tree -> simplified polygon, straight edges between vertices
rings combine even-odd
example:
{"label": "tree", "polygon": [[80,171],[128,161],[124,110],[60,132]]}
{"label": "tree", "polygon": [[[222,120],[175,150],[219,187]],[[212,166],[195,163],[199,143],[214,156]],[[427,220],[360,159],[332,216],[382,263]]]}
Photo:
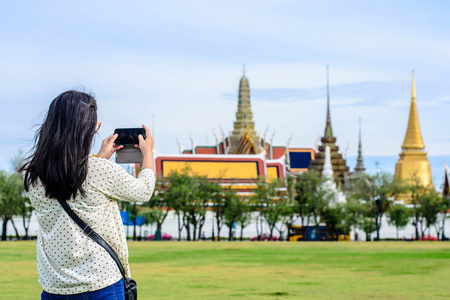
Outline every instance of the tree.
{"label": "tree", "polygon": [[[182,203],[181,209],[183,213],[183,226],[186,230],[187,234],[187,240],[191,240],[191,233],[192,235],[192,239],[195,240],[197,227],[199,221],[198,216],[199,204],[200,206],[199,193],[200,177],[196,175],[191,175],[186,173],[181,175],[185,176],[186,180],[183,184],[182,188],[184,189],[183,194]],[[193,229],[193,231],[190,230]]]}
{"label": "tree", "polygon": [[[9,175],[10,178],[9,182],[13,191],[12,197],[14,197],[14,202],[16,206],[17,204],[16,210],[17,210],[15,215],[22,215],[22,223],[24,227],[25,235],[24,239],[28,239],[28,232],[30,224],[30,221],[33,209],[30,201],[25,192],[22,175],[18,173],[13,173]],[[20,237],[19,232],[17,228],[13,218],[11,218],[11,224],[12,224],[16,234],[16,237],[19,241]]]}
{"label": "tree", "polygon": [[170,173],[164,182],[162,188],[165,189],[165,198],[174,211],[177,216],[178,226],[178,240],[181,241],[181,233],[184,226],[185,228],[187,216],[185,212],[185,208],[188,202],[189,194],[191,193],[190,186],[191,177],[188,174],[189,168],[186,168],[180,172],[175,171]]}
{"label": "tree", "polygon": [[[2,230],[2,235],[1,240],[4,241],[7,239],[7,226],[8,222],[12,220],[13,216],[14,216],[20,213],[20,205],[23,201],[23,181],[20,175],[15,173],[11,174],[8,174],[3,171],[0,171],[0,217],[3,221]],[[15,228],[17,238],[19,238],[17,228]]]}
{"label": "tree", "polygon": [[202,229],[205,222],[207,209],[209,208],[214,199],[217,199],[217,196],[221,194],[221,189],[219,184],[215,182],[210,181],[205,177],[200,177],[199,194],[198,196],[200,201],[198,213],[200,216],[199,220],[198,237],[199,241],[201,239]]}
{"label": "tree", "polygon": [[192,224],[192,239],[195,241],[197,237],[201,236],[200,228],[205,219],[207,209],[209,202],[209,197],[210,193],[204,191],[208,189],[202,187],[207,184],[209,185],[206,178],[195,174],[190,176],[189,186],[190,192],[188,196],[186,204],[184,208],[187,218],[186,228],[188,232],[188,240],[190,240],[189,235],[190,227]]}
{"label": "tree", "polygon": [[[221,188],[220,187],[220,180],[218,184],[216,185],[220,188],[219,189],[218,191],[213,193],[212,195],[211,202],[213,213],[214,211],[216,225],[217,229],[217,241],[220,241],[220,232],[224,223],[225,219],[225,212],[228,205],[227,198],[226,200],[224,196],[225,190]],[[213,227],[214,229],[214,224]]]}
{"label": "tree", "polygon": [[450,195],[443,193],[442,200],[441,211],[441,215],[442,219],[440,227],[441,229],[441,238],[439,239],[443,240],[446,239],[445,232],[445,221],[447,217],[448,212],[450,209]]}
{"label": "tree", "polygon": [[369,214],[367,214],[361,221],[360,225],[361,231],[362,229],[365,233],[366,235],[366,241],[371,241],[371,234],[376,231],[376,227],[375,222],[371,215]]}
{"label": "tree", "polygon": [[264,194],[268,197],[264,199],[260,199],[263,204],[264,202],[264,207],[262,210],[262,214],[267,223],[269,227],[270,235],[269,239],[272,240],[273,236],[273,231],[277,223],[281,221],[283,216],[291,212],[291,208],[289,205],[289,198],[282,195],[279,182],[273,181],[267,185],[267,192]]}
{"label": "tree", "polygon": [[343,227],[344,231],[348,232],[354,229],[355,235],[355,240],[358,240],[357,232],[357,228],[360,228],[361,223],[364,213],[364,206],[359,200],[349,197],[346,202],[344,206],[344,214]]}
{"label": "tree", "polygon": [[408,223],[411,216],[411,210],[406,207],[400,204],[396,204],[398,205],[394,205],[389,209],[388,214],[388,223],[396,227],[396,235],[397,241],[399,238],[399,229],[401,229],[405,227]]}
{"label": "tree", "polygon": [[279,233],[279,239],[283,241],[283,236],[284,228],[288,229],[291,225],[292,226],[297,218],[296,214],[294,210],[297,204],[295,201],[295,196],[296,196],[295,192],[294,185],[296,181],[296,177],[292,176],[288,176],[286,182],[287,182],[287,186],[286,193],[288,204],[286,210],[282,213],[280,221],[281,225],[282,224],[281,228],[276,227]]}
{"label": "tree", "polygon": [[250,202],[255,211],[257,212],[255,222],[257,234],[259,238],[263,233],[264,210],[267,200],[269,197],[268,185],[264,177],[263,177],[258,180],[256,188],[254,191],[254,195],[250,198]]}
{"label": "tree", "polygon": [[[165,220],[166,219],[171,208],[172,200],[172,194],[168,191],[162,191],[160,189],[155,191],[151,199],[147,202],[145,204],[142,214],[146,219],[146,222],[150,224],[156,224],[157,230],[162,230],[162,226]],[[163,180],[157,180],[156,187],[160,187],[163,186]]]}
{"label": "tree", "polygon": [[395,196],[401,194],[404,190],[402,184],[390,174],[386,173],[381,173],[380,175],[374,176],[366,174],[362,174],[352,181],[350,185],[349,193],[355,200],[360,201],[366,206],[366,211],[370,214],[374,221],[376,234],[377,235],[376,240],[380,240],[380,235],[381,221],[384,215],[389,209]]}
{"label": "tree", "polygon": [[314,221],[316,229],[316,240],[319,240],[319,222],[321,217],[322,217],[325,210],[329,205],[329,200],[331,199],[327,199],[327,195],[329,195],[325,189],[321,188],[322,182],[323,182],[322,178],[321,178],[319,187],[309,200],[309,205],[311,213],[311,216]]}
{"label": "tree", "polygon": [[236,191],[229,187],[225,192],[224,196],[225,200],[229,204],[226,206],[224,218],[225,219],[224,223],[229,229],[229,235],[228,240],[231,241],[233,240],[233,227],[236,221],[242,214],[245,206],[242,200],[238,196]]}
{"label": "tree", "polygon": [[295,213],[299,216],[304,231],[303,236],[305,240],[306,234],[305,230],[313,213],[316,217],[315,220],[318,227],[318,217],[321,213],[320,209],[323,208],[323,199],[324,193],[320,189],[322,181],[320,174],[313,170],[312,170],[297,176],[293,185],[293,200],[294,200],[292,208]]}
{"label": "tree", "polygon": [[[29,239],[29,229],[31,222],[32,213],[34,209],[32,205],[30,200],[26,194],[23,182],[23,177],[19,170],[24,163],[25,157],[23,151],[19,150],[16,156],[11,160],[11,164],[13,173],[8,176],[12,176],[11,182],[15,187],[17,194],[18,213],[16,213],[22,217],[22,223],[24,230],[25,234],[24,238],[25,240]],[[11,222],[16,233],[16,236],[19,240],[19,234],[13,218],[11,218]]]}
{"label": "tree", "polygon": [[336,240],[335,239],[339,233],[338,229],[343,229],[343,223],[345,218],[344,205],[338,203],[338,204],[331,206],[326,207],[323,211],[321,219],[326,225],[327,233],[326,237],[327,241],[331,235],[332,240]]}
{"label": "tree", "polygon": [[[413,220],[413,224],[415,227],[415,236],[416,240],[420,240],[420,236],[424,238],[425,228],[424,229],[425,215],[424,206],[426,206],[428,201],[428,191],[433,189],[432,186],[427,187],[422,185],[420,179],[415,172],[411,177],[407,185],[406,183],[406,188],[411,197],[411,203],[413,206],[412,212]],[[420,235],[419,234],[419,224],[420,226]]]}
{"label": "tree", "polygon": [[239,199],[244,203],[241,207],[242,210],[240,215],[238,215],[235,222],[240,228],[240,241],[243,241],[243,232],[244,228],[248,226],[251,222],[252,221],[252,217],[251,212],[252,214],[251,208],[245,200],[246,199],[241,198]]}
{"label": "tree", "polygon": [[291,225],[292,226],[295,221],[296,217],[293,208],[293,204],[292,202],[288,197],[286,205],[282,211],[280,215],[280,219],[279,223],[281,224],[281,227],[279,227],[275,226],[279,234],[279,239],[280,241],[284,239],[283,235],[284,231],[284,229],[288,229]]}
{"label": "tree", "polygon": [[432,188],[428,188],[425,192],[421,198],[421,211],[426,224],[426,228],[430,231],[430,226],[435,226],[438,238],[440,234],[439,221],[438,215],[441,211],[442,205],[442,201],[439,194]]}

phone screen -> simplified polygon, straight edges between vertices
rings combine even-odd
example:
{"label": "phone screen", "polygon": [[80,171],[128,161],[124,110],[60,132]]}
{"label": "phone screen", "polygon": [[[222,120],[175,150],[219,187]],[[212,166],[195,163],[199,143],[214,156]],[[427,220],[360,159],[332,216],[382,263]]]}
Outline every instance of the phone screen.
{"label": "phone screen", "polygon": [[119,128],[117,129],[113,132],[118,134],[117,140],[116,138],[115,143],[117,145],[139,145],[139,141],[138,137],[140,133],[144,138],[145,139],[146,137],[144,128]]}

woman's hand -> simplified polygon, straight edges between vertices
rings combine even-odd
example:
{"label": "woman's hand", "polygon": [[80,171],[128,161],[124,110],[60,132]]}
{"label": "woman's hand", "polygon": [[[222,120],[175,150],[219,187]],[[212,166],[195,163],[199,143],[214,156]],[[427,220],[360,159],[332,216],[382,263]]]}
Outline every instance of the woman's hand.
{"label": "woman's hand", "polygon": [[145,129],[146,138],[144,139],[142,135],[139,135],[138,137],[139,141],[139,145],[135,145],[135,147],[139,148],[141,150],[143,157],[150,156],[154,155],[153,154],[153,138],[149,129],[144,125],[141,126]]}
{"label": "woman's hand", "polygon": [[113,153],[122,148],[123,148],[123,145],[115,145],[114,143],[117,138],[118,134],[112,134],[102,141],[102,145],[100,150],[97,155],[97,156],[102,158],[109,159],[112,155]]}
{"label": "woman's hand", "polygon": [[139,148],[141,150],[143,157],[142,169],[146,169],[146,168],[154,170],[153,169],[153,138],[149,129],[144,125],[142,125],[145,130],[146,136],[145,140],[142,135],[138,135],[139,141],[139,145],[135,145],[135,147]]}

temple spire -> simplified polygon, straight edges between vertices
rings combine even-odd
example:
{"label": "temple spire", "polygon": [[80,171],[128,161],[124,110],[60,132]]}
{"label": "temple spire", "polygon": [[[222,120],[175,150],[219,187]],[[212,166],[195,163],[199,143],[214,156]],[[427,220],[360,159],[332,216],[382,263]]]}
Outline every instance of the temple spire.
{"label": "temple spire", "polygon": [[412,82],[411,99],[411,103],[407,130],[403,144],[401,149],[408,150],[423,150],[425,146],[424,145],[421,134],[419,125],[417,109],[416,104],[416,95],[415,88],[414,71],[412,71]]}
{"label": "temple spire", "polygon": [[254,144],[254,151],[257,153],[261,152],[260,143],[260,139],[257,134],[254,128],[255,126],[253,119],[253,116],[251,108],[250,94],[249,81],[245,74],[245,65],[243,65],[243,74],[241,78],[239,83],[238,98],[238,109],[236,113],[236,120],[234,123],[234,129],[230,137],[231,144],[229,150],[228,148],[228,153],[234,153],[239,147],[242,138],[247,135],[251,138],[248,140]]}
{"label": "temple spire", "polygon": [[[425,187],[432,187],[432,180],[430,164],[428,159],[427,154],[424,150],[424,145],[421,134],[418,120],[418,116],[416,104],[416,97],[414,77],[414,70],[412,76],[411,103],[408,124],[406,134],[402,146],[402,151],[396,164],[395,171],[395,176],[397,179],[404,180],[408,183],[417,184],[418,182]],[[416,200],[409,195],[400,195],[395,198],[399,200],[403,198],[406,204]]]}
{"label": "temple spire", "polygon": [[365,169],[366,169],[363,162],[362,150],[361,133],[361,118],[359,118],[359,138],[358,151],[357,164],[355,168],[355,173],[364,173]]}
{"label": "temple spire", "polygon": [[334,137],[331,125],[330,100],[329,82],[329,69],[327,64],[327,72],[326,76],[327,86],[327,110],[326,125],[324,133],[320,140],[322,144],[316,148],[315,159],[310,162],[308,169],[310,170],[314,170],[321,174],[324,168],[325,157],[326,147],[328,146],[330,150],[331,154],[332,168],[337,180],[339,187],[342,187],[345,183],[345,175],[349,172],[349,168],[346,163],[346,161],[343,157],[341,153],[339,153],[339,147],[336,143],[336,137]]}
{"label": "temple spire", "polygon": [[327,111],[326,126],[324,136],[326,138],[333,138],[333,134],[331,124],[330,107],[330,103],[329,84],[329,68],[327,64]]}

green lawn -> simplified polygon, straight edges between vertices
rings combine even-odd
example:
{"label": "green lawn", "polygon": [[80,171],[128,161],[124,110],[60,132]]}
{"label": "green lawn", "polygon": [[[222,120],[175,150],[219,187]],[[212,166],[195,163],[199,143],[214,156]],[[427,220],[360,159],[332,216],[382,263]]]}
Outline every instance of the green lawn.
{"label": "green lawn", "polygon": [[[320,299],[450,299],[450,242],[389,242],[369,243],[341,242],[318,243],[222,242],[218,243],[206,242],[129,242],[130,259],[133,277],[138,283],[139,299]],[[35,242],[1,242],[0,247],[0,281],[1,299],[40,299],[41,288],[37,282],[37,275],[35,259]]]}

